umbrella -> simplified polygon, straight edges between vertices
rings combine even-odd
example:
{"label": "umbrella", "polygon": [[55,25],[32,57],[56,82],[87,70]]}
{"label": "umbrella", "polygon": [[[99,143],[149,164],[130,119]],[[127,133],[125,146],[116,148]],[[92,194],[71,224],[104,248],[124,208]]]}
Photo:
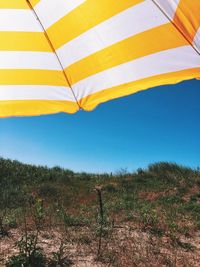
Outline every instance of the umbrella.
{"label": "umbrella", "polygon": [[37,115],[61,112],[73,113],[81,109],[88,111],[92,110],[100,103],[137,92],[151,87],[167,84],[173,84],[181,81],[200,77],[200,0],[60,0],[0,0],[0,117]]}

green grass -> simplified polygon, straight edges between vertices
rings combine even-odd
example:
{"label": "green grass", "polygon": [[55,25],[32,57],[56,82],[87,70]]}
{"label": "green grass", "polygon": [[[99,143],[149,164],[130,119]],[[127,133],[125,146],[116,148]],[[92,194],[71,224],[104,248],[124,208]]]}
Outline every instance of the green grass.
{"label": "green grass", "polygon": [[[100,238],[104,247],[101,254],[97,257],[99,261],[115,265],[110,266],[139,266],[142,262],[144,266],[156,266],[148,264],[157,262],[157,254],[165,266],[175,266],[176,256],[173,260],[169,255],[160,252],[163,244],[162,238],[169,240],[172,256],[175,249],[192,253],[194,249],[190,243],[179,237],[192,237],[196,231],[200,229],[200,171],[178,165],[174,163],[161,162],[153,164],[145,169],[139,169],[133,173],[127,173],[124,169],[115,174],[106,174],[78,173],[57,167],[51,168],[23,164],[17,161],[7,160],[0,158],[0,238],[9,237],[12,228],[18,231],[22,230],[23,234],[16,244],[19,253],[9,258],[6,266],[36,266],[29,261],[37,262],[37,266],[71,266],[72,262],[67,246],[78,245],[85,246],[85,253],[89,249],[96,253]],[[38,242],[37,237],[43,232],[51,237],[52,229],[63,233],[59,246],[50,259]],[[145,234],[148,241],[130,235],[126,232],[120,236],[120,229],[124,229],[130,228],[137,233]],[[101,188],[103,203],[103,220],[102,225],[99,210],[99,201],[96,189]],[[141,250],[136,247],[141,243],[146,242],[146,246]],[[129,265],[123,265],[121,260],[124,256]],[[121,238],[126,235],[124,246]],[[125,246],[128,252],[123,251]],[[184,261],[188,259],[186,255]]]}
{"label": "green grass", "polygon": [[162,162],[150,165],[147,169],[139,169],[134,173],[121,172],[115,175],[111,174],[102,174],[76,173],[72,171],[56,167],[50,169],[46,167],[28,165],[15,161],[0,159],[0,212],[3,223],[9,227],[15,227],[20,224],[21,213],[23,209],[30,206],[34,206],[38,199],[40,199],[45,210],[45,216],[49,217],[57,223],[63,215],[68,224],[91,224],[97,220],[98,212],[98,200],[94,189],[96,185],[101,185],[102,189],[104,210],[106,217],[111,218],[117,223],[120,222],[132,221],[135,225],[139,225],[148,231],[159,233],[164,233],[169,231],[178,232],[185,231],[190,220],[190,230],[194,231],[200,228],[200,172],[198,171],[171,163]]}

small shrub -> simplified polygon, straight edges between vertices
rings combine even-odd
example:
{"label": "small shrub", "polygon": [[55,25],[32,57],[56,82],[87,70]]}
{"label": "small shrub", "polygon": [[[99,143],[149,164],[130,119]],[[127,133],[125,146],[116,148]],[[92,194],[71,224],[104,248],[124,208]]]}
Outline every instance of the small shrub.
{"label": "small shrub", "polygon": [[200,204],[199,204],[195,202],[191,201],[189,202],[184,205],[183,206],[186,211],[189,211],[193,213],[200,213]]}
{"label": "small shrub", "polygon": [[163,234],[162,233],[162,231],[158,225],[159,221],[159,217],[156,211],[156,210],[153,209],[148,207],[149,206],[145,206],[141,208],[140,215],[140,219],[143,225],[144,229],[148,230],[152,233],[159,235]]}
{"label": "small shrub", "polygon": [[29,267],[45,267],[46,258],[45,257],[43,251],[39,246],[38,248],[37,239],[37,235],[32,234],[32,235],[27,236],[25,235],[17,242],[17,246],[19,250],[19,254],[11,257],[6,263],[6,267],[22,267],[20,266]]}
{"label": "small shrub", "polygon": [[113,193],[117,191],[117,189],[114,185],[110,184],[109,184],[105,186],[104,189],[106,191],[110,193]]}
{"label": "small shrub", "polygon": [[81,244],[90,245],[92,242],[91,238],[87,235],[82,235],[78,238],[78,242]]}
{"label": "small shrub", "polygon": [[18,226],[17,222],[15,218],[12,218],[8,220],[7,223],[7,224],[10,229],[14,229],[18,227]]}
{"label": "small shrub", "polygon": [[45,259],[43,253],[39,251],[38,251],[33,255],[35,256],[30,257],[30,263],[25,256],[21,254],[14,256],[11,257],[6,264],[6,267],[39,267],[45,267]]}
{"label": "small shrub", "polygon": [[57,252],[53,252],[52,255],[53,253],[53,259],[51,259],[48,263],[48,267],[70,267],[72,264],[73,263],[66,253],[66,248],[65,244],[63,240],[61,240],[59,248]]}
{"label": "small shrub", "polygon": [[59,195],[58,192],[58,190],[52,185],[48,184],[44,184],[40,186],[39,191],[38,193],[40,197],[55,199],[57,199]]}
{"label": "small shrub", "polygon": [[200,200],[200,192],[199,192],[195,194],[190,197],[191,202],[192,201],[196,201],[195,202],[199,200]]}

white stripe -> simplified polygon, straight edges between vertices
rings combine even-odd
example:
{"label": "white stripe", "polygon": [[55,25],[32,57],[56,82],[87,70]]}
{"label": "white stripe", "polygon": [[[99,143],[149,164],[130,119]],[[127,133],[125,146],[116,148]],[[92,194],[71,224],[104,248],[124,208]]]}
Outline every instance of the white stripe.
{"label": "white stripe", "polygon": [[48,86],[28,85],[1,85],[0,88],[0,101],[19,100],[66,100],[70,101],[75,102],[75,100],[72,94],[71,89],[67,87],[57,86]]}
{"label": "white stripe", "polygon": [[175,14],[178,6],[181,0],[153,0],[153,2],[155,2],[172,21],[173,19]]}
{"label": "white stripe", "polygon": [[200,54],[200,26],[194,38],[193,43],[195,47],[198,51]]}
{"label": "white stripe", "polygon": [[50,52],[25,52],[19,51],[21,52],[15,51],[0,51],[0,69],[35,69],[56,70],[61,70],[61,68],[57,59],[54,53]]}
{"label": "white stripe", "polygon": [[74,63],[94,53],[123,40],[137,34],[169,22],[168,20],[155,5],[151,0],[148,0],[126,10],[104,22],[100,24],[79,36],[73,40],[56,50],[56,52],[60,58],[64,67],[65,68]]}
{"label": "white stripe", "polygon": [[193,68],[200,67],[200,57],[194,50],[191,46],[185,46],[177,48],[168,50],[147,56],[137,59],[127,63],[123,64],[99,73],[89,77],[73,85],[72,88],[77,98],[80,99],[93,93],[120,85],[135,81],[149,77],[162,74]]}
{"label": "white stripe", "polygon": [[0,9],[0,31],[7,31],[32,32],[40,32],[43,30],[42,29],[36,18],[33,13],[33,11],[24,9],[25,10],[19,9]]}
{"label": "white stripe", "polygon": [[[86,1],[87,0],[42,0],[44,1],[40,1],[34,8],[34,9],[39,17],[45,28],[46,29],[63,17],[69,13],[74,9]],[[70,27],[69,25],[69,29],[70,31]]]}

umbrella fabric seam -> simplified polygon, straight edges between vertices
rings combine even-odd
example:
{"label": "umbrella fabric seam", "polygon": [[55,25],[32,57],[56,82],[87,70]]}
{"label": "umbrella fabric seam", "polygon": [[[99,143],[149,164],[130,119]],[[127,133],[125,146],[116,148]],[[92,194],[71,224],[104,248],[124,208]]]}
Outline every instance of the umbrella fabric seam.
{"label": "umbrella fabric seam", "polygon": [[62,70],[64,76],[69,86],[69,88],[70,88],[74,98],[79,108],[79,109],[83,109],[80,105],[71,86],[68,78],[66,73],[65,72],[61,62],[58,55],[57,54],[51,41],[41,21],[29,0],[26,0],[27,3],[30,8],[34,14],[38,22],[41,26],[43,30],[43,32],[52,50],[52,51],[55,55],[57,59]]}
{"label": "umbrella fabric seam", "polygon": [[163,9],[164,8],[161,8],[159,4],[154,0],[152,0],[152,1],[162,13],[172,24],[179,32],[186,40],[189,44],[195,51],[200,57],[200,54],[196,47],[195,47],[193,43],[191,43],[191,42],[187,37],[178,27],[168,15]]}

